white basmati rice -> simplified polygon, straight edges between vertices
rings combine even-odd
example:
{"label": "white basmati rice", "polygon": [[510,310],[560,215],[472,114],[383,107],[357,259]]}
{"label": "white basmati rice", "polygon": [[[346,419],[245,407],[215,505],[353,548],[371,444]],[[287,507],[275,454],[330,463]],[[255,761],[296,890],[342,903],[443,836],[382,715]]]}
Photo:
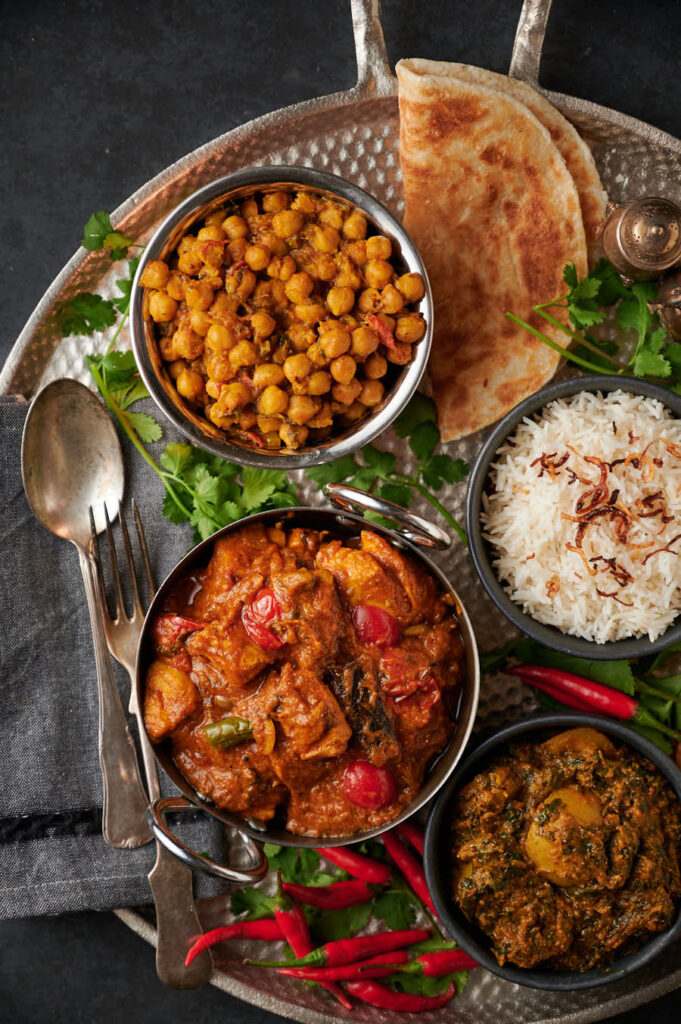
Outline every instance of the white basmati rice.
{"label": "white basmati rice", "polygon": [[[494,568],[512,599],[534,618],[570,634],[601,642],[646,635],[653,641],[667,629],[681,608],[681,446],[681,424],[659,401],[617,390],[608,394],[582,392],[569,399],[550,402],[536,419],[525,419],[502,447],[489,473],[495,493],[484,495],[482,521],[486,538],[495,549]],[[599,464],[586,462],[584,456],[595,457],[607,464],[606,499],[593,494],[601,476]],[[597,506],[602,510],[580,529],[580,524]],[[608,503],[621,511],[607,512]]]}

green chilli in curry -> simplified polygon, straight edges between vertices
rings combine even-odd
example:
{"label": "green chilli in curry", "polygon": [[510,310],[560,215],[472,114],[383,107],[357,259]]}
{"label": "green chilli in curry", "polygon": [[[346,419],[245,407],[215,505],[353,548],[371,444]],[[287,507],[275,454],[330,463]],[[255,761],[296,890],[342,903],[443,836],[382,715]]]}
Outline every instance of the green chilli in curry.
{"label": "green chilli in curry", "polygon": [[592,729],[579,728],[556,735],[544,743],[515,746],[463,787],[457,800],[453,824],[453,896],[465,914],[490,938],[497,961],[529,969],[539,965],[565,970],[583,971],[604,965],[637,949],[643,942],[672,923],[680,894],[681,808],[668,783],[651,763],[623,745],[617,749],[606,736]]}

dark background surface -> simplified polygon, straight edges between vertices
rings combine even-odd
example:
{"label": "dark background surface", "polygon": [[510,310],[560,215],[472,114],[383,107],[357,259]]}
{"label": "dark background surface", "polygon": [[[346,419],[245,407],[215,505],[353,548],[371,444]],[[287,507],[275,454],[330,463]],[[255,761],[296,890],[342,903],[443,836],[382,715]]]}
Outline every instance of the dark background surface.
{"label": "dark background surface", "polygon": [[[4,358],[41,295],[77,247],[85,220],[95,209],[112,209],[164,167],[210,139],[254,117],[287,104],[351,87],[356,75],[348,0],[200,0],[148,0],[142,4],[124,0],[6,0],[0,3],[0,109],[3,137],[0,158],[0,284],[3,300],[0,360]],[[111,1022],[205,1022],[226,1016],[230,1021],[258,1024],[279,1020],[208,987],[197,993],[169,992],[155,978],[153,950],[109,914],[83,914],[0,923],[0,1021]],[[541,77],[544,86],[613,106],[681,137],[678,83],[681,2],[677,0],[554,0]],[[460,60],[506,72],[521,3],[517,0],[383,0],[383,21],[391,62],[405,55]],[[681,1017],[681,995],[673,995],[614,1019],[627,1024],[671,1024]]]}

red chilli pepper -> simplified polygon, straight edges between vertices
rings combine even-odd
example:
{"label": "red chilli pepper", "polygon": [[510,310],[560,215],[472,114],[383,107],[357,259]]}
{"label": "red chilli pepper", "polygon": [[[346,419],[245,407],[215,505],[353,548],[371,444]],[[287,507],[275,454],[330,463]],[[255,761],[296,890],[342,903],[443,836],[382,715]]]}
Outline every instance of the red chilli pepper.
{"label": "red chilli pepper", "polygon": [[377,954],[407,947],[430,938],[431,934],[429,928],[388,931],[330,942],[293,961],[246,961],[258,966],[273,967],[298,967],[309,966],[330,967],[353,963]]}
{"label": "red chilli pepper", "polygon": [[478,963],[461,949],[451,950],[424,954],[406,964],[395,961],[395,972],[427,977],[442,977],[454,971],[469,969],[479,967]]}
{"label": "red chilli pepper", "polygon": [[559,669],[533,665],[521,665],[507,670],[507,674],[518,676],[529,685],[545,691],[564,704],[577,710],[600,714],[626,721],[634,721],[643,726],[654,729],[681,740],[681,732],[662,724],[633,698],[617,690]]}
{"label": "red chilli pepper", "polygon": [[423,856],[424,848],[424,834],[422,830],[412,823],[405,822],[395,827],[395,831]]}
{"label": "red chilli pepper", "polygon": [[203,629],[205,624],[177,614],[162,614],[157,617],[153,624],[152,635],[154,646],[158,653],[171,655],[177,653],[181,639],[186,635],[191,632]]}
{"label": "red chilli pepper", "polygon": [[390,865],[373,859],[345,848],[319,848],[315,851],[328,860],[357,879],[370,883],[384,885],[389,881],[392,871]]}
{"label": "red chilli pepper", "polygon": [[325,886],[309,886],[292,883],[283,883],[283,890],[299,902],[321,909],[344,909],[372,899],[373,893],[366,883],[359,880],[347,880]]}
{"label": "red chilli pepper", "polygon": [[370,1005],[383,1009],[401,1012],[424,1012],[436,1009],[444,1005],[456,995],[456,986],[453,982],[443,995],[431,997],[396,992],[377,982],[360,980],[347,983],[347,991],[356,998]]}
{"label": "red chilli pepper", "polygon": [[[281,869],[277,873],[277,890],[274,899],[274,911],[276,920],[284,937],[297,957],[304,957],[312,952],[312,944],[306,919],[303,911],[289,895],[283,891],[282,884]],[[338,985],[325,984],[321,986],[329,991],[345,1009],[351,1009],[352,1005]]]}
{"label": "red chilli pepper", "polygon": [[231,939],[246,939],[266,941],[280,941],[284,938],[281,928],[275,919],[271,918],[258,919],[260,920],[245,921],[214,929],[201,935],[190,948],[185,959],[185,966],[189,966],[196,957],[206,949],[215,945]]}
{"label": "red chilli pepper", "polygon": [[387,326],[376,314],[368,313],[365,318],[369,326],[378,336],[380,342],[388,349],[394,350],[396,346],[394,335]]}
{"label": "red chilli pepper", "polygon": [[386,832],[381,837],[388,852],[412,889],[433,914],[437,915],[432,899],[428,890],[424,871],[422,866],[393,832]]}
{"label": "red chilli pepper", "polygon": [[264,439],[260,435],[253,431],[249,430],[245,430],[244,434],[247,439],[250,440],[253,445],[259,448],[263,448],[265,445]]}
{"label": "red chilli pepper", "polygon": [[398,950],[381,954],[368,960],[334,967],[305,967],[281,968],[276,972],[282,975],[289,976],[304,980],[321,981],[344,981],[362,978],[378,978],[387,976],[399,969],[399,966],[408,963],[409,955],[406,950]]}
{"label": "red chilli pepper", "polygon": [[275,650],[284,646],[284,642],[264,624],[281,617],[281,606],[272,588],[261,588],[252,600],[250,604],[242,609],[242,622],[249,639],[264,650]]}

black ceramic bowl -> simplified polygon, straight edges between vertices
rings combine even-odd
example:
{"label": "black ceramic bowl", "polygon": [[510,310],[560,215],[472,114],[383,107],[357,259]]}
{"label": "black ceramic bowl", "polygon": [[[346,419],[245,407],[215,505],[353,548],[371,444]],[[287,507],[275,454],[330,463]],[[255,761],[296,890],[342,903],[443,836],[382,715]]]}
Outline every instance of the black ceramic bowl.
{"label": "black ceramic bowl", "polygon": [[489,596],[508,619],[521,631],[550,648],[579,657],[600,660],[636,658],[655,652],[681,640],[681,616],[653,642],[647,636],[600,643],[565,633],[555,627],[541,623],[523,611],[522,607],[512,600],[500,581],[492,564],[493,549],[483,538],[481,521],[482,497],[488,484],[489,471],[499,449],[524,418],[531,418],[553,400],[572,396],[583,391],[606,393],[619,390],[660,400],[677,418],[681,418],[681,397],[663,387],[633,378],[612,375],[576,378],[550,385],[523,401],[498,423],[481,449],[471,474],[467,498],[467,521],[470,550],[476,571]]}
{"label": "black ceramic bowl", "polygon": [[492,952],[490,940],[460,910],[451,896],[451,859],[449,833],[454,800],[461,786],[494,760],[509,744],[534,740],[539,742],[563,730],[579,726],[594,728],[643,755],[659,769],[681,803],[681,773],[670,759],[652,743],[623,725],[600,717],[575,714],[541,714],[504,727],[482,743],[462,761],[441,790],[429,816],[425,837],[424,860],[428,886],[443,926],[462,948],[482,966],[506,980],[534,988],[561,991],[580,990],[605,985],[621,979],[647,964],[665,948],[681,935],[681,909],[677,908],[676,920],[668,929],[655,935],[636,951],[604,967],[583,972],[554,970],[550,968],[524,969],[510,965],[500,966]]}

